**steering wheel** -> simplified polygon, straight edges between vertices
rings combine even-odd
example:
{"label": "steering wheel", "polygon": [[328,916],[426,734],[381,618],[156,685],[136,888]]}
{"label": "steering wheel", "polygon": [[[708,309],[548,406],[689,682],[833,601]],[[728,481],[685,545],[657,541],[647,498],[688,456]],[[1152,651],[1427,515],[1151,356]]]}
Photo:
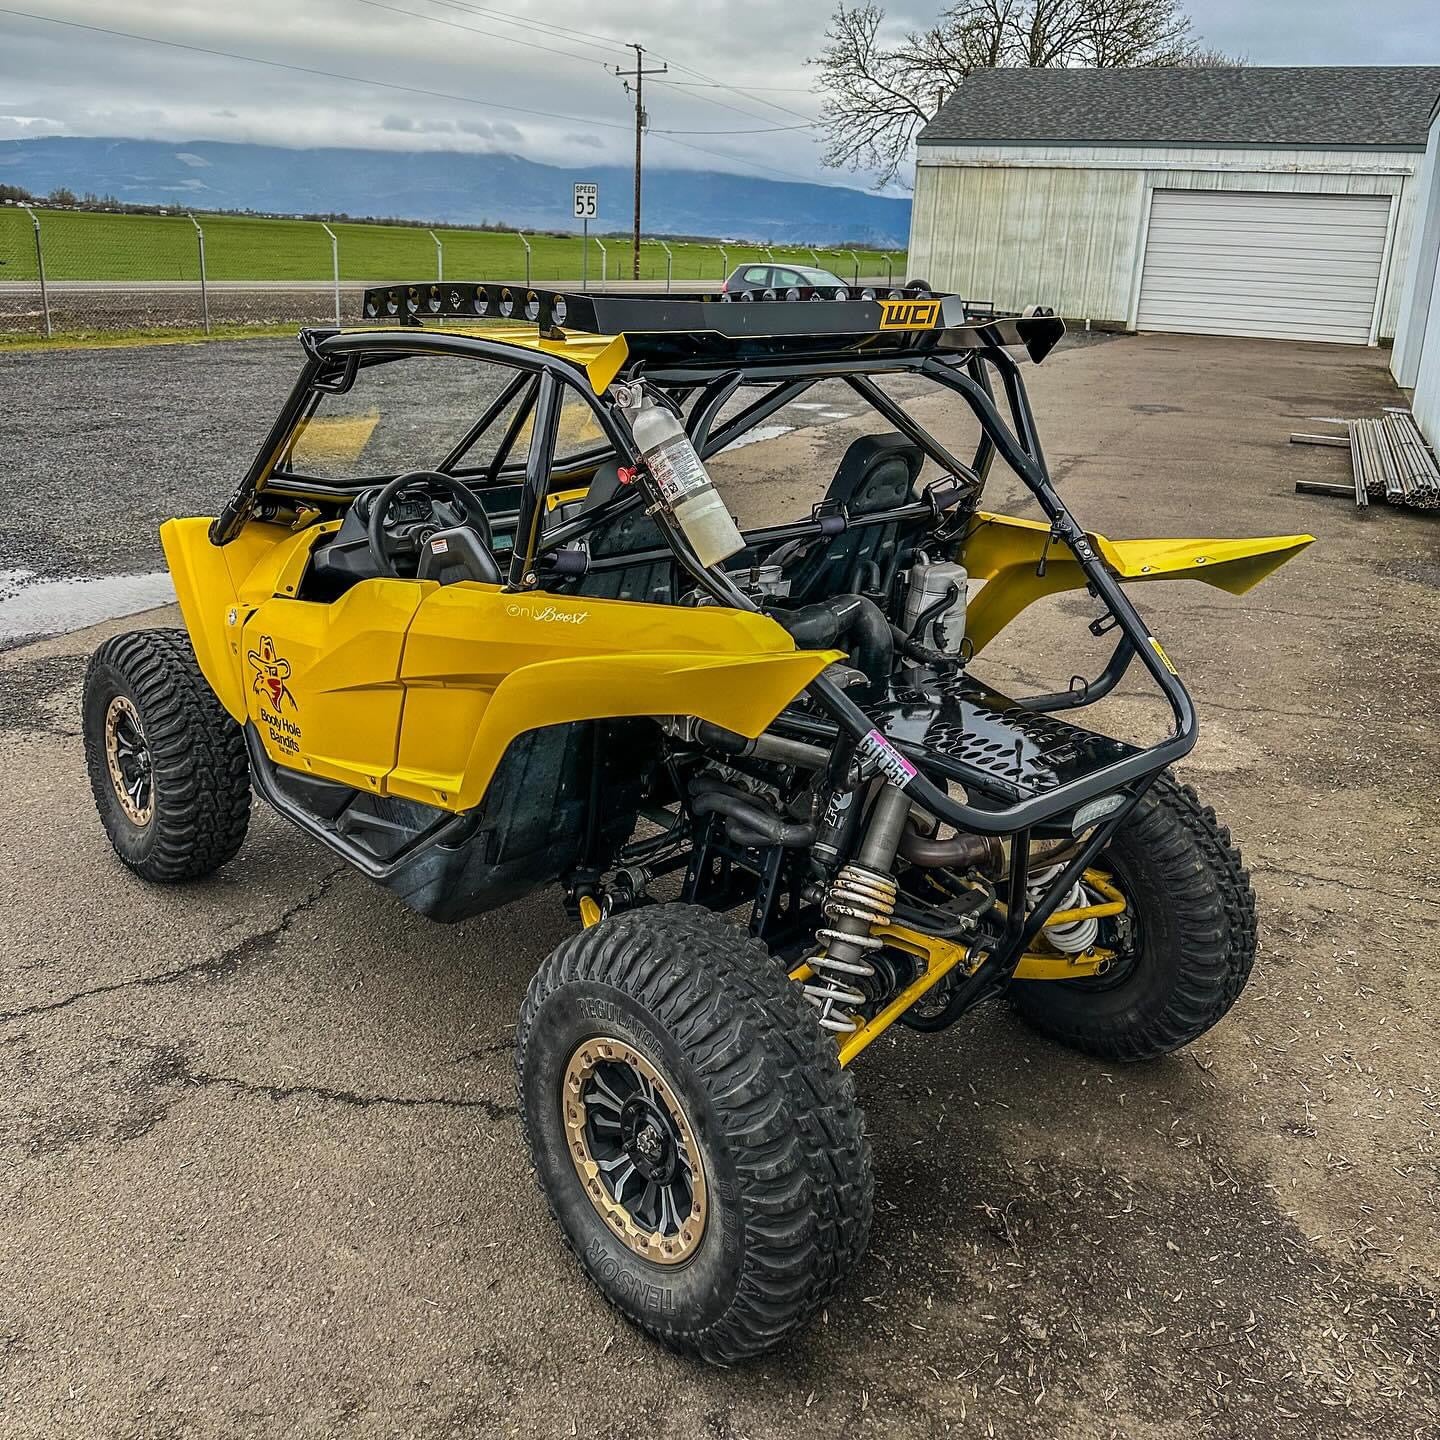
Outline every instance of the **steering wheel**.
{"label": "steering wheel", "polygon": [[370,505],[367,520],[367,538],[370,551],[382,575],[399,579],[396,561],[397,553],[416,551],[430,532],[447,526],[442,517],[436,517],[432,500],[431,517],[425,521],[408,523],[402,531],[392,532],[385,523],[398,496],[408,489],[443,490],[462,516],[464,524],[476,531],[488,551],[494,547],[489,518],[475,493],[453,476],[438,471],[416,470],[396,477],[383,487]]}

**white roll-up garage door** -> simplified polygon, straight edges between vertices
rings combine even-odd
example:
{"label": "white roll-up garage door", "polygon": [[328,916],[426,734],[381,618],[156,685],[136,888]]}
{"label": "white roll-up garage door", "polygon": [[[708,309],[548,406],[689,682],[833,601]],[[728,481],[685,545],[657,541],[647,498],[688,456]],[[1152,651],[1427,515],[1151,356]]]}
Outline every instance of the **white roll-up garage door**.
{"label": "white roll-up garage door", "polygon": [[1136,323],[1143,330],[1368,343],[1384,257],[1390,197],[1156,189],[1153,194]]}

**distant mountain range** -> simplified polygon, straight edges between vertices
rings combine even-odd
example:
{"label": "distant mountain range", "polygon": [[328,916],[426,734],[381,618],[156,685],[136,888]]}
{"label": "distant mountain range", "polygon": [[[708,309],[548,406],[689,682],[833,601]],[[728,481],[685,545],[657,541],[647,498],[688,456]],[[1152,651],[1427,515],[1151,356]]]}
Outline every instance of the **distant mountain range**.
{"label": "distant mountain range", "polygon": [[[601,189],[596,231],[629,229],[633,172],[613,166],[550,166],[512,155],[451,152],[403,152],[367,149],[299,149],[204,141],[176,143],[110,138],[47,137],[0,142],[0,180],[42,195],[60,187],[114,197],[124,202],[201,209],[253,210],[279,214],[340,213],[470,224],[491,221],[526,229],[572,229],[572,182],[596,181]],[[842,187],[754,178],[719,172],[646,168],[643,223],[647,232],[792,243],[904,246],[908,239],[910,201]]]}

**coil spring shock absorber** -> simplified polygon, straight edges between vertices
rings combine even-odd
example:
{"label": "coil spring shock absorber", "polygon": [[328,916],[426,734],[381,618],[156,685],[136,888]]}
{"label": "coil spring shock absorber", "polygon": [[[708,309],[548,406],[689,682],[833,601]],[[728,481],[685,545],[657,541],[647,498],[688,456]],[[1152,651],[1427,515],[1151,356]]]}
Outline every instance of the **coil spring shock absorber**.
{"label": "coil spring shock absorber", "polygon": [[[897,889],[893,877],[854,863],[844,865],[827,891],[820,909],[827,919],[837,922],[836,926],[817,929],[816,938],[824,948],[808,961],[817,978],[801,987],[807,999],[818,1008],[820,1026],[841,1033],[853,1033],[861,1024],[851,1008],[865,1003],[867,996],[851,982],[855,979],[869,979],[876,971],[866,954],[882,948],[882,941],[868,933],[870,927],[888,920],[893,913]],[[853,925],[863,925],[864,931],[856,934]],[[851,929],[838,928],[847,921]]]}
{"label": "coil spring shock absorber", "polygon": [[[1043,936],[1054,948],[1066,954],[1081,954],[1094,946],[1099,935],[1099,921],[1093,917],[1073,921],[1056,926],[1048,924],[1043,928]],[[1047,885],[1061,873],[1063,866],[1053,865],[1033,870],[1030,875],[1027,889],[1029,904],[1034,905],[1042,895]],[[1086,907],[1094,903],[1078,878],[1057,908],[1062,911]]]}
{"label": "coil spring shock absorber", "polygon": [[801,987],[806,999],[819,1010],[818,1021],[826,1029],[847,1035],[860,1028],[861,1021],[854,1010],[868,999],[855,982],[874,976],[875,967],[868,957],[884,944],[870,933],[871,927],[890,919],[898,890],[891,871],[911,802],[901,789],[887,785],[877,797],[864,841],[855,860],[842,866],[826,893],[821,908],[830,925],[815,932],[822,949],[808,959],[814,977]]}

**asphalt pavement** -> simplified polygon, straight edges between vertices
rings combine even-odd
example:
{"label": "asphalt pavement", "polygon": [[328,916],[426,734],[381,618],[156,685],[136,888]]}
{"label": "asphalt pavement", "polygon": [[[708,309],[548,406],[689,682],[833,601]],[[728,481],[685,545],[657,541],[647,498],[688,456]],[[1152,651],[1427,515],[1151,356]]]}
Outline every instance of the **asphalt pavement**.
{"label": "asphalt pavement", "polygon": [[[1432,794],[1440,753],[1433,713],[1440,574],[1435,518],[1293,495],[1295,478],[1345,478],[1345,452],[1287,445],[1317,415],[1371,414],[1397,397],[1377,352],[1155,335],[1062,353],[1033,373],[1034,403],[1062,490],[1085,522],[1112,535],[1315,532],[1319,542],[1246,597],[1183,581],[1135,595],[1197,699],[1202,739],[1182,771],[1231,823],[1255,878],[1263,942],[1252,983],[1226,1021],[1177,1056],[1142,1068],[1103,1066],[1040,1040],[1001,1007],[976,1013],[939,1037],[892,1029],[856,1065],[878,1172],[872,1247],[842,1296],[784,1351],[735,1372],[703,1369],[656,1348],[603,1305],[560,1245],[528,1174],[511,1085],[511,1025],[529,975],[568,929],[553,891],[450,929],[426,923],[260,807],[241,856],[211,881],[175,888],[146,887],[113,859],[93,812],[76,731],[84,659],[105,633],[177,620],[170,609],[12,647],[0,655],[0,874],[0,1392],[0,1434],[10,1440],[62,1437],[637,1437],[958,1436],[1229,1440],[1431,1440],[1440,1430],[1437,930],[1440,842]],[[294,348],[270,344],[2,359],[0,566],[72,576],[154,567],[153,524],[168,513],[212,507],[252,448],[293,367]],[[799,425],[730,456],[721,483],[747,519],[795,513],[864,426],[849,417]],[[1084,596],[1036,606],[996,650],[988,673],[1038,690],[1064,685],[1087,643]],[[1153,723],[1157,711],[1130,681],[1107,705],[1119,730]],[[944,401],[915,403],[955,448],[972,434]],[[996,482],[987,503],[1005,509],[1019,486]]]}

